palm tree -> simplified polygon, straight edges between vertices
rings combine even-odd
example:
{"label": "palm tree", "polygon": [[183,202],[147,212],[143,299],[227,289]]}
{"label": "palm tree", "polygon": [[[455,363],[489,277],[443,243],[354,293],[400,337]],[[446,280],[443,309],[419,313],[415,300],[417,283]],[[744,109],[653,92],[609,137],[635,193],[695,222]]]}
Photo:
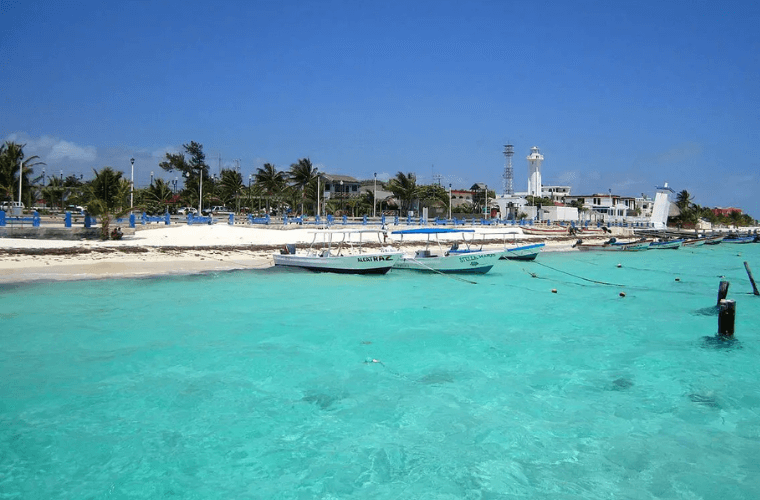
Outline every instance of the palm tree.
{"label": "palm tree", "polygon": [[19,170],[19,165],[23,165],[21,176],[22,192],[27,191],[28,199],[30,183],[27,175],[33,172],[33,167],[39,165],[45,165],[45,163],[40,161],[33,161],[40,159],[36,155],[25,158],[23,150],[24,146],[11,141],[6,141],[4,145],[0,145],[0,195],[7,199],[13,199],[16,197],[19,184],[18,176]]}
{"label": "palm tree", "polygon": [[124,185],[129,186],[129,181],[122,178],[122,172],[118,171],[114,171],[111,167],[105,167],[99,172],[94,170],[95,174],[95,178],[87,185],[89,201],[87,203],[87,212],[92,215],[99,216],[101,221],[101,239],[106,240],[110,235],[109,231],[111,220],[122,216],[130,211],[130,207],[122,208],[126,206],[123,201],[124,191]]}
{"label": "palm tree", "polygon": [[236,202],[236,209],[239,209],[239,196],[244,187],[242,176],[237,170],[225,169],[222,170],[220,179],[218,183],[218,195],[221,199],[224,205],[231,205],[232,200]]}
{"label": "palm tree", "polygon": [[270,197],[279,197],[286,186],[286,179],[285,175],[282,171],[278,171],[274,165],[266,162],[262,167],[258,168],[255,175],[256,179],[255,182],[261,189],[267,197],[266,204],[267,214],[270,210]]}
{"label": "palm tree", "polygon": [[682,211],[690,209],[693,204],[693,198],[687,190],[681,190],[677,195],[676,202],[676,206]]}
{"label": "palm tree", "polygon": [[418,191],[416,183],[416,177],[414,173],[403,174],[400,170],[396,175],[396,177],[391,179],[388,183],[388,190],[392,192],[394,196],[398,201],[400,210],[402,213],[411,209],[414,200],[416,199]]}
{"label": "palm tree", "polygon": [[291,164],[288,174],[288,180],[291,184],[301,196],[301,214],[304,210],[304,201],[307,197],[306,187],[316,178],[319,173],[317,168],[315,168],[309,158],[301,158],[297,163]]}
{"label": "palm tree", "polygon": [[152,213],[159,213],[168,210],[168,205],[170,204],[173,197],[173,193],[171,188],[164,180],[159,178],[154,181],[145,191],[144,198],[148,210]]}

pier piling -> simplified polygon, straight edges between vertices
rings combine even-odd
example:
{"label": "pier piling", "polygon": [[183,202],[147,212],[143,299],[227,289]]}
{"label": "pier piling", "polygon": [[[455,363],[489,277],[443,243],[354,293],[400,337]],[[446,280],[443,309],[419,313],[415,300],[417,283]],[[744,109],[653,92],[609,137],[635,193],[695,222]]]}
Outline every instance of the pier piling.
{"label": "pier piling", "polygon": [[746,270],[749,277],[750,282],[752,286],[754,295],[760,295],[760,292],[759,292],[753,277],[749,266],[747,261],[744,261],[744,265],[745,269]]}
{"label": "pier piling", "polygon": [[734,333],[735,320],[736,304],[734,300],[724,300],[726,299],[720,301],[720,307],[718,319],[718,334],[725,337],[733,337]]}
{"label": "pier piling", "polygon": [[725,281],[721,281],[719,287],[718,296],[716,305],[719,306],[721,302],[721,301],[725,299],[727,295],[730,283],[731,282]]}

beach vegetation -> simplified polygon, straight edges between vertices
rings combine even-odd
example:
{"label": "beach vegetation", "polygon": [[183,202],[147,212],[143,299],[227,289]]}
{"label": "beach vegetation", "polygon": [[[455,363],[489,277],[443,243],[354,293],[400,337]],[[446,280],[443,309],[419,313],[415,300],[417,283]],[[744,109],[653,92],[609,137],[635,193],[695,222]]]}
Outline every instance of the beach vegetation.
{"label": "beach vegetation", "polygon": [[527,204],[529,206],[554,206],[556,202],[552,199],[547,197],[529,196],[526,196]]}
{"label": "beach vegetation", "polygon": [[[110,238],[110,225],[112,220],[124,216],[132,210],[128,205],[125,198],[125,190],[128,196],[130,184],[127,180],[122,178],[122,172],[114,170],[110,167],[105,167],[99,171],[94,170],[95,178],[86,185],[87,209],[88,213],[99,218],[101,227],[101,239],[106,240]],[[135,209],[142,209],[142,207],[135,207]]]}
{"label": "beach vegetation", "polygon": [[158,164],[163,170],[171,172],[176,170],[182,173],[186,177],[197,176],[198,172],[202,171],[205,180],[208,176],[208,171],[209,167],[205,161],[205,155],[202,144],[192,141],[188,144],[183,144],[184,153],[166,153],[164,161]]}
{"label": "beach vegetation", "polygon": [[266,201],[266,213],[270,213],[270,200],[278,200],[282,195],[287,185],[287,178],[285,173],[277,169],[276,165],[266,162],[263,166],[258,168],[255,177],[255,182],[259,187],[262,194]]}
{"label": "beach vegetation", "polygon": [[307,188],[310,184],[315,183],[316,179],[319,173],[308,157],[299,159],[296,163],[291,164],[286,177],[290,187],[294,190],[296,195],[300,198],[300,213],[304,214],[304,205],[306,201],[316,203],[316,198],[309,198]]}
{"label": "beach vegetation", "polygon": [[154,180],[152,184],[145,189],[141,191],[141,196],[139,197],[141,204],[145,206],[146,212],[153,214],[163,213],[168,211],[168,206],[172,204],[175,197],[170,186],[162,179],[159,178]]}
{"label": "beach vegetation", "polygon": [[33,172],[34,167],[40,165],[45,165],[45,163],[40,161],[38,156],[25,157],[23,149],[25,145],[16,143],[11,141],[7,141],[3,144],[0,144],[0,195],[3,200],[17,200],[19,185],[19,166],[23,165],[21,177],[22,202],[25,202],[26,206],[31,206],[34,204],[32,198],[32,184],[36,183],[39,179],[35,179],[35,182],[30,181],[29,177]]}
{"label": "beach vegetation", "polygon": [[240,197],[244,189],[243,178],[239,171],[231,169],[223,169],[218,181],[213,183],[215,187],[215,194],[218,198],[220,205],[234,207],[239,211],[240,203]]}
{"label": "beach vegetation", "polygon": [[387,189],[393,193],[395,199],[397,200],[398,206],[402,214],[414,208],[414,203],[418,197],[418,188],[416,182],[416,175],[413,173],[404,174],[403,172],[399,171],[394,178],[390,179],[387,185]]}

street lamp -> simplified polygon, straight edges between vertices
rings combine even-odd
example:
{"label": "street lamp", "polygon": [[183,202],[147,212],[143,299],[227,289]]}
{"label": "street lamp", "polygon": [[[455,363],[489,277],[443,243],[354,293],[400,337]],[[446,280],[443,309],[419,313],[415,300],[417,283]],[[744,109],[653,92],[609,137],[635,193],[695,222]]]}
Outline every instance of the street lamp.
{"label": "street lamp", "polygon": [[19,204],[18,206],[20,210],[21,205],[22,193],[22,178],[23,178],[22,174],[23,166],[25,162],[26,161],[21,161],[19,167],[19,196],[18,200]]}
{"label": "street lamp", "polygon": [[450,182],[449,187],[449,210],[448,219],[451,220],[452,214],[452,185]]}
{"label": "street lamp", "polygon": [[133,207],[134,184],[134,163],[135,159],[131,157],[130,162],[131,162],[131,166],[130,197],[130,212],[132,211]]}
{"label": "street lamp", "polygon": [[377,181],[377,174],[375,171],[374,176],[374,184],[373,205],[373,218],[376,217],[376,201]]}
{"label": "street lamp", "polygon": [[153,181],[154,173],[152,170],[150,173],[150,183],[151,187],[153,185]]}
{"label": "street lamp", "polygon": [[343,211],[344,195],[343,184],[344,184],[343,180],[340,180],[341,201],[341,211]]}
{"label": "street lamp", "polygon": [[488,209],[488,189],[486,184],[485,189],[485,193],[484,212],[484,219],[488,219],[489,212]]}
{"label": "street lamp", "polygon": [[199,169],[200,182],[199,185],[199,204],[198,213],[201,217],[203,215],[202,210],[202,198],[203,176],[203,166],[201,165]]}

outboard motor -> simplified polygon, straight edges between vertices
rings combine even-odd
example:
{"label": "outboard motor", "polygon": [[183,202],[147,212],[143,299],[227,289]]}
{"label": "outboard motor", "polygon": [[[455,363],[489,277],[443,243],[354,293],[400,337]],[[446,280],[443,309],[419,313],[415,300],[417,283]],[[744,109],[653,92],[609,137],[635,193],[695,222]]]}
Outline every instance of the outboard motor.
{"label": "outboard motor", "polygon": [[577,239],[577,240],[572,246],[572,248],[574,248],[578,245],[583,244],[582,239]]}
{"label": "outboard motor", "polygon": [[607,243],[609,244],[613,244],[617,241],[615,237],[613,237],[609,239]]}

